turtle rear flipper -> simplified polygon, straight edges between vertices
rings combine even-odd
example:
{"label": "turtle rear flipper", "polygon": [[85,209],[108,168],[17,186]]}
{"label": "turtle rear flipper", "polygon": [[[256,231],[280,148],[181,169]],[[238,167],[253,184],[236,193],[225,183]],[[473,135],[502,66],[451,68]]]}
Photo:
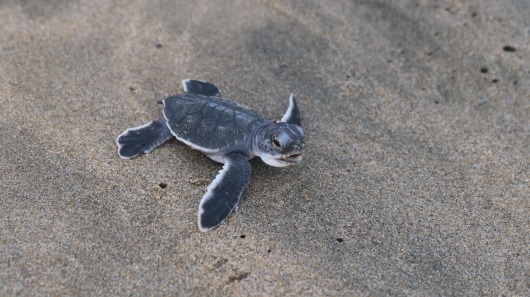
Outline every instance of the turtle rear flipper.
{"label": "turtle rear flipper", "polygon": [[216,97],[220,96],[220,92],[218,88],[218,87],[211,83],[203,81],[187,79],[182,81],[182,84],[185,92],[187,93],[199,95],[210,96]]}
{"label": "turtle rear flipper", "polygon": [[133,158],[143,153],[148,153],[172,137],[171,132],[167,126],[164,119],[160,119],[141,126],[128,129],[118,136],[116,142],[118,146],[118,153],[122,159],[128,159]]}
{"label": "turtle rear flipper", "polygon": [[208,186],[208,190],[201,200],[199,208],[198,219],[199,231],[206,232],[222,223],[239,203],[241,195],[248,184],[250,180],[251,167],[250,163],[242,153],[236,153],[225,156],[224,166],[212,183]]}

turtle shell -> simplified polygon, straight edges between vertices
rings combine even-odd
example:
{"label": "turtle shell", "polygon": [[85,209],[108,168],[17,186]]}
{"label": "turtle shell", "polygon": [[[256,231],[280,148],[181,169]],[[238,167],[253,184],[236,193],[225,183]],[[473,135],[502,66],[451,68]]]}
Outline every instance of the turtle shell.
{"label": "turtle shell", "polygon": [[167,125],[178,139],[190,145],[195,148],[203,151],[212,153],[217,151],[229,149],[244,149],[250,145],[250,139],[255,129],[268,123],[266,119],[260,116],[255,112],[236,103],[222,98],[192,94],[183,94],[180,95],[168,97],[162,101],[164,108],[164,116],[167,121]]}

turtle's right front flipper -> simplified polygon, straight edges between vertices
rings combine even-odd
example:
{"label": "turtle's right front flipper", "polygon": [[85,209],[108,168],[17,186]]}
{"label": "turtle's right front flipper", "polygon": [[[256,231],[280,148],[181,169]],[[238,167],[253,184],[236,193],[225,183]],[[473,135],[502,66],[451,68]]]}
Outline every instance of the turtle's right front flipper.
{"label": "turtle's right front flipper", "polygon": [[238,204],[241,196],[243,192],[250,180],[251,166],[249,162],[243,154],[239,153],[235,153],[226,156],[223,169],[219,173],[214,180],[208,187],[208,191],[202,198],[199,206],[198,223],[200,231],[205,232],[217,226],[224,221]]}
{"label": "turtle's right front flipper", "polygon": [[128,159],[133,158],[143,153],[148,153],[172,137],[171,132],[167,126],[165,119],[160,119],[141,126],[128,129],[118,136],[116,142],[118,146],[118,153],[122,159]]}

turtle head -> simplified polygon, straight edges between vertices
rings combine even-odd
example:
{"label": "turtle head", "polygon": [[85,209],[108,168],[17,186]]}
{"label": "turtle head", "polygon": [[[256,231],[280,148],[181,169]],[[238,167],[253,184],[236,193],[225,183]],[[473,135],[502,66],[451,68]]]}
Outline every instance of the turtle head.
{"label": "turtle head", "polygon": [[257,136],[256,143],[258,150],[256,153],[264,162],[271,166],[278,167],[282,167],[301,162],[302,158],[302,151],[304,147],[304,134],[303,130],[299,125],[282,122],[276,122],[262,128]]}

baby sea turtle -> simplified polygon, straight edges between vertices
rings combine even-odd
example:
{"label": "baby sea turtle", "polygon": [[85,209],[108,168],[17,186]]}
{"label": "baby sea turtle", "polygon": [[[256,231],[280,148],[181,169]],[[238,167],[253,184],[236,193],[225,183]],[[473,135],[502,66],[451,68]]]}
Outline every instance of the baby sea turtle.
{"label": "baby sea turtle", "polygon": [[238,204],[241,196],[250,179],[251,166],[248,160],[258,155],[268,165],[282,167],[301,162],[304,143],[304,133],[301,127],[301,117],[293,95],[289,98],[289,108],[280,121],[272,122],[245,107],[221,97],[219,89],[211,83],[197,80],[183,80],[184,94],[168,97],[158,103],[163,109],[163,117],[141,126],[127,129],[117,138],[118,152],[121,158],[128,159],[150,152],[173,136],[189,146],[200,151],[213,160],[224,164],[223,168],[209,186],[199,205],[198,220],[199,229],[205,232],[217,226],[224,221]]}

